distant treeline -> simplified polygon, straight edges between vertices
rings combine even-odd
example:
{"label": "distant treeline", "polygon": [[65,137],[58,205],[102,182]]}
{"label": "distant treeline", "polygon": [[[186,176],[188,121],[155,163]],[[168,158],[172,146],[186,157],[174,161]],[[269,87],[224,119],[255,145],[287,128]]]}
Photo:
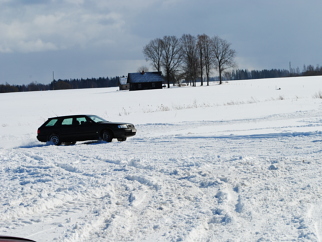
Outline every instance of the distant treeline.
{"label": "distant treeline", "polygon": [[290,70],[280,69],[276,69],[266,70],[266,69],[258,71],[259,70],[254,70],[250,71],[246,69],[240,69],[225,73],[225,79],[228,80],[238,80],[253,79],[274,78],[282,77],[303,76],[313,76],[322,75],[322,67],[318,66],[315,67],[311,65],[306,66],[304,65],[303,69],[301,72],[299,68],[294,69],[290,67]]}
{"label": "distant treeline", "polygon": [[245,70],[239,69],[238,70],[234,70],[225,74],[225,78],[231,80],[235,80],[254,79],[273,78],[282,77],[290,77],[290,72],[287,70],[274,69],[268,70],[260,70],[262,71],[254,70],[250,71],[246,69]]}
{"label": "distant treeline", "polygon": [[76,79],[65,80],[57,79],[59,80],[54,80],[49,84],[42,84],[33,82],[29,84],[25,85],[11,85],[7,83],[5,84],[0,84],[0,93],[15,92],[38,91],[52,90],[75,89],[90,88],[113,87],[118,86],[119,82],[119,78],[117,77],[110,78],[106,77],[102,77],[98,78]]}
{"label": "distant treeline", "polygon": [[[49,84],[42,84],[33,82],[27,85],[20,85],[0,84],[0,93],[15,92],[38,91],[52,90],[73,89],[92,88],[111,87],[115,87],[119,85],[119,77],[107,78],[109,77],[101,77],[99,78],[76,79],[64,80],[59,79],[53,81]],[[290,70],[281,69],[261,70],[260,71],[256,70],[239,69],[224,73],[224,80],[240,80],[253,79],[274,78],[283,77],[306,76],[313,76],[322,75],[322,67],[309,65],[308,66],[304,66],[302,71],[298,68],[294,69],[290,68]],[[212,82],[219,78],[211,78]]]}

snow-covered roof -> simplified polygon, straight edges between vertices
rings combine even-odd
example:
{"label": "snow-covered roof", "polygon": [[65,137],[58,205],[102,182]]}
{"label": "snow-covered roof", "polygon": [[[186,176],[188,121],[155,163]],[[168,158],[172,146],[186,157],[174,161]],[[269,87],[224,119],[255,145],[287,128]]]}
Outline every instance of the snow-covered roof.
{"label": "snow-covered roof", "polygon": [[140,72],[138,73],[129,73],[128,76],[128,83],[138,83],[155,82],[163,82],[164,80],[161,72]]}

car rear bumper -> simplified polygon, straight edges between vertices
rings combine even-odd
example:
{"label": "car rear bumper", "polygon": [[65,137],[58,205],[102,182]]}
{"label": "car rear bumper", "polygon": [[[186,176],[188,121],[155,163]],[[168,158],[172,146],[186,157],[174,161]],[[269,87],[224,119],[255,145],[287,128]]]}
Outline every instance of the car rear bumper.
{"label": "car rear bumper", "polygon": [[47,142],[48,141],[47,136],[42,136],[38,135],[37,137],[38,141],[43,142]]}

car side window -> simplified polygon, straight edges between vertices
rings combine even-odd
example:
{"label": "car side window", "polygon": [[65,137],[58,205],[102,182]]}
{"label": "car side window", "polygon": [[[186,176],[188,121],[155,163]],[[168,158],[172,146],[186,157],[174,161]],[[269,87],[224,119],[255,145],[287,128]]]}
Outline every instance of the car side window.
{"label": "car side window", "polygon": [[76,118],[76,119],[80,125],[85,125],[87,121],[86,117],[80,117]]}
{"label": "car side window", "polygon": [[54,119],[50,120],[45,126],[47,127],[50,127],[55,125],[57,123],[58,119]]}
{"label": "car side window", "polygon": [[72,125],[73,123],[73,118],[66,118],[62,121],[62,125]]}

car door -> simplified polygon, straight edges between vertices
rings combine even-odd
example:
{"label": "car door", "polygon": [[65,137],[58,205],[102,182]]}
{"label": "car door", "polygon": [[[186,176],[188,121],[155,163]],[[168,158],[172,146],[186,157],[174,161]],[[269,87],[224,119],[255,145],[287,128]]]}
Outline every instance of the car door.
{"label": "car door", "polygon": [[79,136],[81,140],[93,140],[98,138],[97,127],[97,126],[93,121],[89,119],[85,116],[81,116],[76,118],[76,120],[80,123],[79,130]]}
{"label": "car door", "polygon": [[73,117],[67,117],[62,120],[60,127],[60,136],[62,140],[71,141],[77,141],[79,138],[79,123],[77,123],[75,118]]}

